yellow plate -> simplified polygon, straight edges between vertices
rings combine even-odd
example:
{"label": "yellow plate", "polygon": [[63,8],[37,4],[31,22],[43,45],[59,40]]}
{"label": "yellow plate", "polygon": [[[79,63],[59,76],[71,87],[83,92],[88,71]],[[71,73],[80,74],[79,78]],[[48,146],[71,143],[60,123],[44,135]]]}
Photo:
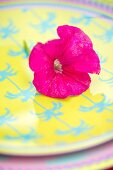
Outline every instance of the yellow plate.
{"label": "yellow plate", "polygon": [[[35,155],[56,154],[84,149],[107,141],[113,138],[113,87],[113,59],[112,55],[113,43],[113,33],[112,16],[108,11],[108,14],[99,8],[90,7],[90,5],[84,5],[82,4],[63,1],[34,1],[30,2],[20,1],[15,2],[11,1],[12,2],[1,2],[0,7],[0,54],[1,58],[0,67],[0,97],[1,101],[0,108],[0,153],[27,155]],[[63,24],[74,25],[84,30],[91,38],[94,44],[94,48],[100,56],[102,70],[100,76],[92,76],[92,84],[90,89],[83,94],[77,97],[70,97],[64,100],[50,98],[39,94],[35,90],[32,84],[33,74],[28,66],[28,55],[24,48],[26,41],[30,49],[38,41],[44,42],[50,39],[57,37],[56,32],[57,26]]]}

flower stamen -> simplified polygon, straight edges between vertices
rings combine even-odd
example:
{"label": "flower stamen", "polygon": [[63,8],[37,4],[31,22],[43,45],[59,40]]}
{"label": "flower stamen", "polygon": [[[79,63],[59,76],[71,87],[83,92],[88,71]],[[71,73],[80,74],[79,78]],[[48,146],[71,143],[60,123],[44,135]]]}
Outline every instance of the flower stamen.
{"label": "flower stamen", "polygon": [[54,64],[55,73],[56,72],[62,73],[63,69],[62,71],[62,65],[58,59],[55,59]]}

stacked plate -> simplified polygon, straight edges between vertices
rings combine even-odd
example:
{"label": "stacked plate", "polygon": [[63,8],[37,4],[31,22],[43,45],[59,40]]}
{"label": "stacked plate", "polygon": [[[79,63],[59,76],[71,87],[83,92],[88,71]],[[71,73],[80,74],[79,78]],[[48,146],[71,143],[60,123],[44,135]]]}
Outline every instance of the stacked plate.
{"label": "stacked plate", "polygon": [[[1,156],[0,163],[0,168],[5,169],[3,170],[10,168],[15,170],[19,169],[23,170],[32,169],[42,169],[46,170],[53,169],[78,169],[94,170],[105,168],[113,165],[113,141],[112,143],[113,135],[113,60],[112,54],[113,42],[113,1],[98,1],[94,0],[88,1],[81,0],[77,1],[69,0],[55,0],[53,1],[49,0],[17,1],[9,0],[0,2],[0,53],[1,57],[0,68],[0,97],[1,101],[0,108],[0,153],[2,154],[22,156],[39,156],[34,158],[32,157],[27,158],[19,157]],[[65,99],[56,99],[47,97],[37,93],[32,83],[33,75],[28,65],[28,56],[29,56],[27,48],[31,49],[37,41],[44,42],[57,38],[56,31],[57,26],[66,24],[79,27],[92,39],[94,47],[100,58],[101,64],[101,72],[99,76],[92,76],[92,83],[90,89],[83,94],[77,97],[72,97]]]}

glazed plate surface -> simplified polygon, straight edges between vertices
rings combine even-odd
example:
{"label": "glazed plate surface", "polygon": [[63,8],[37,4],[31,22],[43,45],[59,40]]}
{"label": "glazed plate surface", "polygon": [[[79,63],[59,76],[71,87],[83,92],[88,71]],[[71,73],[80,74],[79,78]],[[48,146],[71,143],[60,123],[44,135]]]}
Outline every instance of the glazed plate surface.
{"label": "glazed plate surface", "polygon": [[[21,1],[9,1],[4,2],[0,2],[0,56],[1,60],[0,65],[0,100],[1,98],[0,107],[0,153],[24,155],[46,155],[70,152],[85,149],[105,142],[113,138],[113,96],[112,98],[113,90],[113,57],[112,53],[113,47],[113,15],[108,11],[94,6],[90,6],[90,4],[84,5],[85,4],[69,1]],[[37,92],[32,84],[33,74],[29,68],[28,63],[28,54],[25,49],[25,41],[31,50],[36,41],[45,42],[50,39],[57,38],[56,31],[57,26],[65,24],[73,25],[81,28],[93,40],[94,48],[100,57],[101,63],[101,73],[98,77],[92,76],[92,84],[89,90],[77,97],[70,97],[66,99],[55,99],[44,96]]]}

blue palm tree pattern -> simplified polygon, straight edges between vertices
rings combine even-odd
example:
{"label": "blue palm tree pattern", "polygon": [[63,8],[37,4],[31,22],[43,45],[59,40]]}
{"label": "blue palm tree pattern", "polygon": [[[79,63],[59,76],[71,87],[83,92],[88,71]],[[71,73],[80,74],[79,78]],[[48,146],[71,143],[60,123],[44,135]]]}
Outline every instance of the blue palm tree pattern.
{"label": "blue palm tree pattern", "polygon": [[37,93],[36,92],[36,91],[33,85],[30,83],[30,87],[29,85],[28,89],[24,90],[21,89],[14,81],[9,78],[9,76],[15,76],[13,75],[18,74],[11,68],[10,64],[7,64],[7,68],[1,71],[0,72],[0,81],[2,81],[6,79],[19,90],[19,93],[14,94],[10,92],[7,92],[6,96],[4,96],[10,99],[20,98],[18,97],[20,97],[22,101],[28,101],[29,99],[33,99],[34,102],[41,107],[44,108],[41,104],[36,101],[35,102],[34,96],[38,96],[41,94]]}
{"label": "blue palm tree pattern", "polygon": [[33,28],[40,31],[41,34],[45,33],[49,30],[51,30],[55,28],[56,26],[56,25],[53,21],[55,20],[56,16],[56,14],[52,12],[48,13],[47,18],[48,19],[44,20],[40,17],[36,15],[38,14],[35,14],[33,11],[32,14],[36,17],[37,17],[40,22],[41,23],[35,24],[30,24],[32,27]]}
{"label": "blue palm tree pattern", "polygon": [[27,133],[21,134],[19,133],[15,136],[8,135],[4,136],[5,139],[10,140],[22,140],[23,142],[27,142],[31,140],[42,138],[42,135],[38,134],[37,133],[34,128],[30,128],[30,131]]}
{"label": "blue palm tree pattern", "polygon": [[98,53],[98,57],[99,55],[101,65],[107,62],[107,58],[106,57],[101,55],[101,54]]}
{"label": "blue palm tree pattern", "polygon": [[15,73],[11,67],[11,65],[7,63],[7,65],[6,69],[5,69],[1,71],[0,72],[0,81],[3,81],[9,77],[12,76],[16,75],[16,71]]}
{"label": "blue palm tree pattern", "polygon": [[[34,97],[34,96],[36,92],[36,91],[33,85],[32,86],[31,82],[28,88],[24,90],[20,90],[19,92],[14,94],[10,92],[7,92],[5,97],[7,97],[9,99],[14,99],[21,98],[19,99],[23,102],[26,102],[27,101],[33,97]],[[40,95],[38,93],[35,95]]]}
{"label": "blue palm tree pattern", "polygon": [[[95,21],[95,17],[91,16],[93,17],[89,16],[85,15],[85,16],[82,15],[78,18],[72,17],[70,20],[71,23],[73,24],[77,24],[81,23],[85,25],[85,26],[89,26],[91,23],[98,27],[100,29],[104,30],[104,33],[101,35],[96,35],[95,33],[94,37],[97,38],[98,38],[103,41],[107,42],[111,42],[113,38],[113,26],[110,27],[112,28],[107,29],[98,22]],[[102,18],[104,16],[100,16],[102,20]]]}
{"label": "blue palm tree pattern", "polygon": [[5,108],[5,113],[2,115],[0,115],[0,126],[1,126],[10,122],[16,121],[15,120],[16,118],[12,115],[10,110],[7,108]]}
{"label": "blue palm tree pattern", "polygon": [[14,25],[12,20],[9,20],[8,23],[8,25],[4,27],[0,26],[0,31],[2,40],[3,39],[5,39],[9,37],[14,34],[17,34],[19,30],[16,29]]}
{"label": "blue palm tree pattern", "polygon": [[9,50],[8,54],[13,57],[21,56],[25,59],[28,58],[29,55],[23,50],[25,49],[20,49],[19,51]]}
{"label": "blue palm tree pattern", "polygon": [[104,71],[110,76],[107,76],[111,78],[104,79],[100,77],[99,76],[99,80],[105,82],[110,85],[112,86],[113,84],[113,72],[110,71],[104,68],[103,67],[103,71]]}
{"label": "blue palm tree pattern", "polygon": [[57,102],[52,102],[53,106],[52,108],[47,110],[47,109],[43,112],[39,114],[40,113],[32,113],[34,114],[39,118],[43,119],[45,121],[49,121],[53,116],[55,118],[60,116],[64,114],[58,110],[62,107],[62,104],[60,102],[56,103]]}
{"label": "blue palm tree pattern", "polygon": [[92,105],[90,106],[80,106],[80,108],[79,108],[81,112],[87,112],[91,111],[95,109],[95,110],[97,113],[101,113],[105,110],[107,110],[111,112],[113,112],[113,110],[108,107],[113,106],[113,102],[109,102],[104,95],[103,98],[100,102],[95,102],[91,100],[91,99],[84,95],[82,95],[83,97],[92,103]]}
{"label": "blue palm tree pattern", "polygon": [[56,134],[59,135],[63,135],[72,134],[76,136],[83,134],[82,133],[92,129],[93,127],[94,126],[89,126],[84,120],[80,120],[80,124],[78,126],[69,128],[68,130],[56,130]]}
{"label": "blue palm tree pattern", "polygon": [[20,49],[18,51],[10,50],[9,49],[8,55],[12,57],[17,57],[21,56],[23,59],[27,59],[29,56],[29,52],[30,50],[33,46],[34,43],[32,42],[31,41],[29,46],[28,48],[28,43],[26,44],[28,49],[29,49],[29,50],[26,50],[25,45],[25,44],[24,42],[22,47],[22,45],[18,45],[18,49]]}
{"label": "blue palm tree pattern", "polygon": [[50,118],[54,118],[59,122],[68,128],[70,130],[64,131],[62,133],[62,130],[58,130],[54,133],[57,133],[57,135],[65,135],[69,133],[71,133],[75,135],[75,134],[78,135],[86,131],[91,129],[93,127],[91,127],[87,125],[86,124],[84,121],[81,121],[80,125],[77,127],[73,127],[59,117],[63,115],[63,113],[58,110],[62,107],[62,105],[59,101],[58,103],[52,102],[53,106],[52,109],[48,109],[50,110],[45,109],[45,111],[41,113],[35,113],[31,112],[31,114],[33,114],[37,117],[42,119],[44,121],[48,121],[52,119]]}
{"label": "blue palm tree pattern", "polygon": [[91,24],[93,17],[86,15],[84,15],[86,16],[82,15],[78,18],[72,17],[70,20],[71,23],[73,24],[77,24],[82,23],[86,26],[89,26]]}
{"label": "blue palm tree pattern", "polygon": [[106,28],[104,28],[104,33],[101,35],[94,35],[95,38],[99,38],[99,39],[108,43],[108,42],[112,42],[113,36],[113,25],[112,27],[106,30]]}
{"label": "blue palm tree pattern", "polygon": [[19,140],[19,139],[24,141],[28,141],[32,139],[37,139],[42,137],[42,135],[37,134],[33,128],[31,128],[29,133],[23,134],[22,134],[17,130],[19,129],[17,129],[13,126],[10,124],[16,120],[16,119],[12,114],[10,110],[7,108],[5,108],[5,113],[1,115],[0,116],[0,126],[3,126],[4,124],[6,125],[12,130],[16,132],[17,136],[13,136],[9,135],[4,136],[4,139],[11,140]]}
{"label": "blue palm tree pattern", "polygon": [[[13,57],[21,56],[25,59],[28,58],[29,54],[27,52],[24,48],[24,45],[20,43],[11,35],[16,34],[20,31],[16,28],[15,27],[12,20],[9,20],[7,26],[5,27],[0,26],[0,30],[1,36],[2,39],[11,38],[9,39],[15,43],[13,44],[17,44],[15,45],[20,49],[18,51],[10,50],[9,50],[8,54]],[[30,49],[33,45],[33,44],[32,42],[30,45]]]}
{"label": "blue palm tree pattern", "polygon": [[30,10],[26,8],[22,8],[21,11],[24,12],[28,12]]}

